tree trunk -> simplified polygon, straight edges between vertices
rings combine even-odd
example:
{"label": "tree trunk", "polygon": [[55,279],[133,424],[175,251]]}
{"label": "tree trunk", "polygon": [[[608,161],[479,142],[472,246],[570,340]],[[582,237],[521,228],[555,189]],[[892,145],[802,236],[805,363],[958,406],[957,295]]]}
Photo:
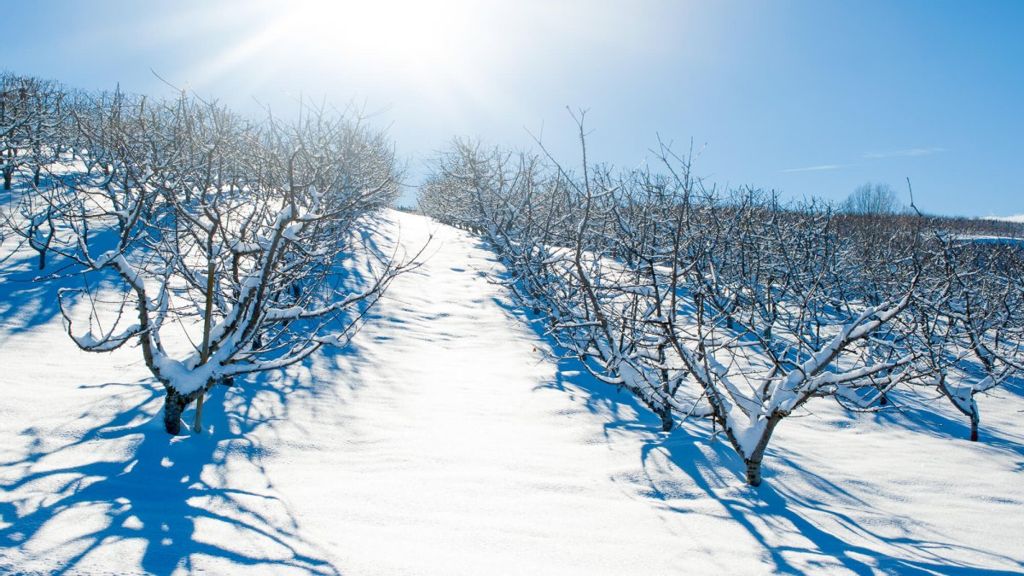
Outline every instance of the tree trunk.
{"label": "tree trunk", "polygon": [[746,480],[747,484],[755,487],[760,485],[762,480],[761,473],[761,460],[745,460],[746,466]]}
{"label": "tree trunk", "polygon": [[205,393],[204,392],[200,392],[196,400],[196,409],[193,427],[193,433],[197,434],[201,434],[203,430],[202,423],[202,416]]}
{"label": "tree trunk", "polygon": [[[746,480],[747,484],[755,487],[760,485],[762,481],[761,468],[765,451],[775,428],[783,417],[779,413],[774,413],[769,417],[758,443],[749,458],[744,456],[744,461],[746,465]],[[740,452],[741,456],[744,454]]]}
{"label": "tree trunk", "polygon": [[661,430],[664,432],[669,432],[673,429],[674,425],[674,421],[672,415],[672,410],[670,406],[666,406],[666,407],[658,413],[661,419]]}
{"label": "tree trunk", "polygon": [[[215,261],[213,257],[213,233],[217,230],[216,225],[211,232],[207,245],[207,280],[205,298],[203,338],[201,353],[201,363],[205,364],[210,358],[210,339],[212,323],[213,295],[215,285]],[[206,383],[199,392],[196,400],[197,404],[193,428],[193,433],[198,434],[202,433],[202,416],[205,391],[215,383],[211,381]]]}
{"label": "tree trunk", "polygon": [[176,435],[180,434],[181,428],[181,415],[190,400],[186,396],[181,394],[173,388],[168,387],[165,399],[164,414],[164,424],[166,432],[172,435]]}
{"label": "tree trunk", "polygon": [[13,173],[5,171],[4,174],[4,190],[11,190],[12,184]]}
{"label": "tree trunk", "polygon": [[46,250],[39,251],[38,264],[38,270],[44,270],[46,265]]}
{"label": "tree trunk", "polygon": [[980,420],[980,412],[974,398],[975,391],[972,391],[968,402],[964,401],[962,396],[959,396],[946,386],[944,374],[938,385],[939,391],[949,399],[955,408],[970,419],[970,441],[974,442],[978,441],[978,431]]}

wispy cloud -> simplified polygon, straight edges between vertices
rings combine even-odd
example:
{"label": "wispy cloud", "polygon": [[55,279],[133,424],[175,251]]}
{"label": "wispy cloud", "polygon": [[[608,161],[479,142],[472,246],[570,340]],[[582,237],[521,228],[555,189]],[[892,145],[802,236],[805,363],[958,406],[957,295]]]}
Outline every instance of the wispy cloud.
{"label": "wispy cloud", "polygon": [[[944,148],[940,147],[921,147],[881,152],[869,152],[862,155],[863,159],[872,160],[879,159],[905,157],[922,157],[942,153],[948,151]],[[858,165],[855,163],[850,164],[824,164],[784,169],[779,172],[786,173],[818,172],[827,171],[832,171]]]}
{"label": "wispy cloud", "polygon": [[846,166],[842,164],[825,164],[823,165],[819,165],[781,170],[781,172],[786,173],[811,172],[826,171],[837,170]]}
{"label": "wispy cloud", "polygon": [[927,156],[940,153],[945,152],[946,148],[936,147],[923,147],[921,148],[914,148],[883,152],[870,152],[863,154],[863,158],[868,159],[878,159],[898,157],[918,157]]}

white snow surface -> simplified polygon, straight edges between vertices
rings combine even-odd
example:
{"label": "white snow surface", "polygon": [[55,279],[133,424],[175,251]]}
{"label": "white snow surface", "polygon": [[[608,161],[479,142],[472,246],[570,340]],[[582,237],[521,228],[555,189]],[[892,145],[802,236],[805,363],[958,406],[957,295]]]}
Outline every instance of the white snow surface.
{"label": "white snow surface", "polygon": [[320,354],[300,366],[217,389],[206,400],[207,435],[169,438],[159,422],[162,391],[149,377],[136,347],[100,354],[80,352],[62,330],[51,286],[23,281],[31,275],[29,253],[19,272],[0,279],[0,573],[35,574],[518,574],[731,574],[804,573],[1007,574],[1024,572],[1024,393],[1018,384],[981,399],[982,442],[968,443],[966,423],[943,400],[909,399],[904,413],[852,416],[829,401],[811,402],[811,413],[782,422],[765,459],[765,484],[755,489],[742,484],[742,462],[701,423],[689,422],[671,434],[658,433],[657,420],[623,393],[584,376],[574,361],[554,359],[550,345],[493,279],[501,270],[492,253],[468,234],[413,215],[388,211],[375,234],[384,251],[397,237],[412,254],[434,233],[423,266],[398,278],[348,349]]}
{"label": "white snow surface", "polygon": [[1007,216],[990,216],[986,219],[992,220],[1021,223],[1024,223],[1024,213]]}

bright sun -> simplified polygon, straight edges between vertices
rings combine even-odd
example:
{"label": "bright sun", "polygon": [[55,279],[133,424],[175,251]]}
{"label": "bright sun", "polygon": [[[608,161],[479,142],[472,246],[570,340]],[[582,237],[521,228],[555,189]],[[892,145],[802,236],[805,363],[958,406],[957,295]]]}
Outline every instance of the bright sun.
{"label": "bright sun", "polygon": [[229,34],[222,36],[221,48],[195,66],[189,75],[191,85],[201,87],[230,76],[239,90],[260,92],[260,87],[277,81],[284,71],[321,75],[319,86],[334,85],[360,86],[362,90],[415,91],[441,106],[453,106],[455,93],[478,102],[494,102],[500,99],[481,79],[488,68],[493,67],[502,44],[496,37],[496,12],[484,2],[464,0],[227,0],[226,15],[230,22]]}
{"label": "bright sun", "polygon": [[410,72],[444,74],[460,59],[459,49],[465,42],[467,13],[473,9],[470,3],[450,0],[435,2],[419,0],[378,0],[374,1],[328,0],[295,0],[284,5],[277,4],[269,26],[262,34],[271,41],[270,50],[281,49],[311,57],[339,59],[353,66],[384,66]]}

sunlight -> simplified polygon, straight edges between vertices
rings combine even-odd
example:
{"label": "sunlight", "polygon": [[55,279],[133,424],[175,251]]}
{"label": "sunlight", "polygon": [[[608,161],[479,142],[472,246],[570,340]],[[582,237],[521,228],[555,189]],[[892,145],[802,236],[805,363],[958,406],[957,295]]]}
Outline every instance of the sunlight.
{"label": "sunlight", "polygon": [[[479,82],[481,68],[494,58],[496,44],[483,23],[494,13],[482,5],[458,0],[419,2],[412,0],[385,0],[377,2],[355,2],[348,0],[298,0],[286,3],[276,0],[265,0],[257,3],[229,3],[224,7],[232,13],[234,28],[221,36],[221,48],[206,59],[196,64],[187,74],[189,86],[200,89],[229,76],[235,76],[236,90],[257,92],[279,79],[283,73],[316,74],[330,83],[336,82],[369,85],[387,84],[391,90],[413,91],[436,102],[440,108],[451,104],[455,92],[473,95],[481,101],[497,101],[501,96],[488,93]],[[193,20],[208,17],[209,13],[195,12]]]}
{"label": "sunlight", "polygon": [[0,78],[0,574],[424,575],[879,574],[1024,575],[1024,209],[1022,186],[1024,3],[711,0],[68,0],[6,2],[4,47]]}
{"label": "sunlight", "polygon": [[302,53],[343,60],[353,65],[357,59],[364,66],[383,65],[425,75],[450,72],[460,60],[460,48],[465,44],[467,13],[472,8],[469,4],[457,1],[421,2],[414,0],[389,0],[378,2],[362,2],[319,0],[301,0],[289,5],[287,16],[281,20],[272,35],[293,44]]}

